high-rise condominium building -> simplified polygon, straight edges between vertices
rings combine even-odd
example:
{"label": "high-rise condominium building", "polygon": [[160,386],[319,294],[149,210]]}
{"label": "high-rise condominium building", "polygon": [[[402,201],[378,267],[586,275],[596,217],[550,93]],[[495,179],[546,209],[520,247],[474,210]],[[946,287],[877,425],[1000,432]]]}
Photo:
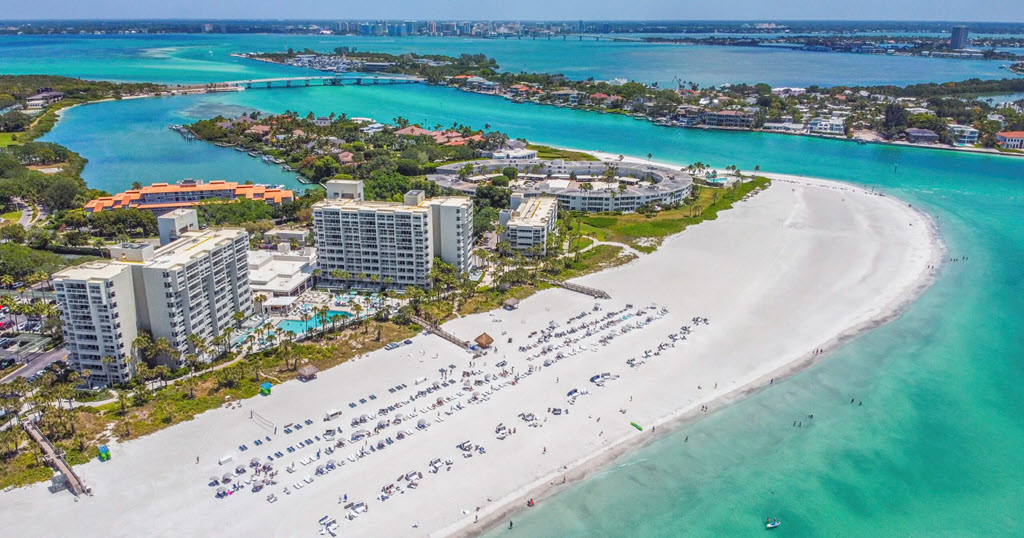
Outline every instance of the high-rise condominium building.
{"label": "high-rise condominium building", "polygon": [[328,285],[353,284],[370,287],[386,285],[390,287],[427,286],[434,256],[464,272],[469,270],[472,244],[473,202],[467,197],[425,198],[423,191],[415,190],[406,194],[402,203],[369,201],[363,199],[362,183],[358,181],[335,180],[327,182],[327,199],[313,206],[321,281]]}
{"label": "high-rise condominium building", "polygon": [[178,240],[157,249],[151,245],[126,243],[111,248],[111,260],[66,269],[53,276],[56,294],[66,328],[66,339],[72,367],[78,371],[90,370],[94,378],[109,383],[128,381],[135,372],[135,351],[131,347],[140,330],[148,331],[154,340],[164,338],[180,355],[156,357],[158,364],[181,366],[187,353],[195,353],[203,361],[212,357],[202,350],[193,349],[188,336],[195,334],[207,343],[237,323],[235,317],[239,311],[247,318],[254,311],[247,266],[248,234],[242,230],[221,229],[198,232],[184,232]]}
{"label": "high-rise condominium building", "polygon": [[951,33],[950,43],[950,47],[955,50],[965,49],[969,47],[968,30],[966,26],[961,25],[957,26],[954,26]]}

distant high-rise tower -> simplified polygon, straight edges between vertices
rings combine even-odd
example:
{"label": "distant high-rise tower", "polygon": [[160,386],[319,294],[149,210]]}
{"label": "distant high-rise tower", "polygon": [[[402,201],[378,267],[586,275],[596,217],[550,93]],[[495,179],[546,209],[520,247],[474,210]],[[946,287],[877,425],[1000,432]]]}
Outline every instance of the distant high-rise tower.
{"label": "distant high-rise tower", "polygon": [[577,29],[578,33],[584,33],[585,29],[585,27],[584,23],[581,19],[579,22],[578,20],[578,27]]}
{"label": "distant high-rise tower", "polygon": [[968,33],[968,27],[961,25],[953,27],[950,40],[950,47],[955,50],[965,49],[969,46]]}

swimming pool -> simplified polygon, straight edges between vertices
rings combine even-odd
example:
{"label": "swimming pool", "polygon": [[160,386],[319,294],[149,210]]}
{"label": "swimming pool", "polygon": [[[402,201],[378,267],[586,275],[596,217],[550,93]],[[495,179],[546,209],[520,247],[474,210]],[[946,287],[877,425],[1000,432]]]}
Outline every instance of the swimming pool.
{"label": "swimming pool", "polygon": [[[303,334],[307,329],[312,330],[320,327],[320,319],[314,315],[306,322],[294,319],[286,319],[279,322],[276,327],[283,331],[293,331],[296,335]],[[353,317],[350,313],[344,311],[332,310],[327,311],[327,325],[331,324],[330,319],[336,315],[346,318]]]}

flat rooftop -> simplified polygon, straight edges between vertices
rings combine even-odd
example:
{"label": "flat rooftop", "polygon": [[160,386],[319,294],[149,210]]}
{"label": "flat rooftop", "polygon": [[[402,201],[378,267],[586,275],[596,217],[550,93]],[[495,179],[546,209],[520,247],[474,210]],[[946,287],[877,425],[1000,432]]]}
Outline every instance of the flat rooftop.
{"label": "flat rooftop", "polygon": [[126,269],[126,265],[105,261],[96,261],[66,268],[52,275],[54,280],[106,280],[114,277],[121,273]]}
{"label": "flat rooftop", "polygon": [[179,239],[156,250],[155,255],[143,264],[149,267],[167,268],[185,264],[204,255],[214,248],[234,239],[245,232],[239,229],[225,228],[183,233]]}

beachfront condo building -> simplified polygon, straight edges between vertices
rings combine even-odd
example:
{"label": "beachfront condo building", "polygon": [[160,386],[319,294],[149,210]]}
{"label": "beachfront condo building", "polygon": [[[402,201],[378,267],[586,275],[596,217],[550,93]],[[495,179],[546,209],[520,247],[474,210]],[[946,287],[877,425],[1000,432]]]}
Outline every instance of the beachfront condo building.
{"label": "beachfront condo building", "polygon": [[91,374],[88,381],[94,385],[106,385],[128,381],[134,374],[135,363],[132,359],[132,345],[138,333],[131,267],[125,264],[114,264],[106,262],[94,262],[68,268],[53,276],[56,299],[60,306],[65,346],[69,353],[71,365],[79,372],[89,370]]}
{"label": "beachfront condo building", "polygon": [[505,228],[500,240],[509,242],[512,248],[521,252],[529,254],[535,253],[544,256],[547,252],[547,241],[549,236],[555,229],[557,222],[558,202],[555,198],[547,196],[527,198],[522,193],[514,193],[510,201],[510,209],[502,210],[499,215],[499,223]]}
{"label": "beachfront condo building", "polygon": [[206,182],[191,179],[179,181],[175,184],[157,183],[137,189],[130,190],[110,196],[97,198],[86,203],[85,210],[94,213],[110,209],[121,209],[134,208],[148,210],[159,215],[181,208],[193,207],[207,200],[215,200],[230,201],[243,198],[263,201],[272,206],[278,206],[295,200],[293,191],[279,187],[271,187],[266,185],[248,184],[218,180]]}
{"label": "beachfront condo building", "polygon": [[473,203],[469,197],[453,197],[426,199],[423,191],[415,190],[406,193],[403,202],[384,202],[363,200],[363,189],[360,181],[333,180],[327,183],[327,199],[313,205],[314,225],[322,283],[331,286],[343,284],[369,287],[386,286],[390,287],[427,286],[435,256],[464,272],[469,271],[472,242]]}
{"label": "beachfront condo building", "polygon": [[[183,365],[185,354],[194,353],[202,360],[210,360],[217,350],[193,350],[188,338],[195,334],[209,344],[215,337],[236,325],[235,314],[240,311],[246,318],[253,314],[253,299],[248,276],[248,233],[237,229],[219,229],[184,233],[178,240],[159,248],[146,244],[126,243],[110,248],[111,260],[70,268],[55,274],[53,278],[64,325],[71,327],[68,350],[72,367],[78,371],[89,369],[95,378],[108,383],[128,381],[134,373],[133,343],[140,329],[149,332],[154,340],[164,338],[177,353],[172,356],[156,356],[153,363],[177,367]],[[87,293],[88,304],[83,303],[83,287]],[[114,362],[103,360],[107,356],[115,358]]]}

